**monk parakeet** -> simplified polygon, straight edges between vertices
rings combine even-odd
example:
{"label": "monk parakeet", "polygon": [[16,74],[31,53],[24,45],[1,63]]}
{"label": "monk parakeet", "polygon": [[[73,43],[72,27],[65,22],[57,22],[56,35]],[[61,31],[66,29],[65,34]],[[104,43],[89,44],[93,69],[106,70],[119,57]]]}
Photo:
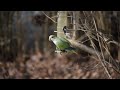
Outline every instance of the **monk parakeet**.
{"label": "monk parakeet", "polygon": [[58,50],[62,52],[70,52],[78,54],[75,52],[75,48],[71,47],[71,45],[69,41],[63,37],[57,37],[54,35],[50,35],[49,37],[49,41],[51,41],[56,45],[57,49]]}

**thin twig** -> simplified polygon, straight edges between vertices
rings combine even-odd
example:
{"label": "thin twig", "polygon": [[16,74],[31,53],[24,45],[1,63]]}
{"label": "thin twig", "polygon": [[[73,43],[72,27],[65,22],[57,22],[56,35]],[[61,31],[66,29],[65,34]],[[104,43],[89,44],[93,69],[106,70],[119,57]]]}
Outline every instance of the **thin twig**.
{"label": "thin twig", "polygon": [[50,17],[42,11],[42,12],[44,15],[55,23],[58,23]]}

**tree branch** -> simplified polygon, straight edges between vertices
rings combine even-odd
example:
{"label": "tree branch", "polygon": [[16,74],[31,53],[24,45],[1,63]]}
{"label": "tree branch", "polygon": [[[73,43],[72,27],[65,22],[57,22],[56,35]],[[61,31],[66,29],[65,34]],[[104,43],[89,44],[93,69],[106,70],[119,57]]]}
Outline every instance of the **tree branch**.
{"label": "tree branch", "polygon": [[50,17],[42,11],[43,14],[48,18],[55,23],[58,23]]}
{"label": "tree branch", "polygon": [[[98,53],[101,57],[102,57],[101,53],[99,51],[95,51],[95,50],[89,47],[88,47],[85,45],[81,43],[79,43],[75,40],[67,39],[71,44],[72,46],[84,51],[95,56],[97,56]],[[118,72],[119,74],[120,72],[120,62],[118,62],[111,57],[112,56],[105,55],[105,61],[112,65],[114,70]],[[97,52],[97,53],[96,54],[96,52]],[[109,62],[110,61],[112,62]]]}

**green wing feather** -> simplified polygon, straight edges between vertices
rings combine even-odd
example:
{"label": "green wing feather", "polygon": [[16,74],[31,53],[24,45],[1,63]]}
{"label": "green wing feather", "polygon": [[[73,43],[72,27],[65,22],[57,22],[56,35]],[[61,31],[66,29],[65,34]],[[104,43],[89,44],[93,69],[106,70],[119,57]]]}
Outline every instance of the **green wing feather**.
{"label": "green wing feather", "polygon": [[56,37],[53,41],[57,48],[61,50],[65,50],[66,48],[70,47],[70,45],[68,41],[59,37]]}
{"label": "green wing feather", "polygon": [[67,43],[69,43],[69,47],[64,49],[68,52],[74,53],[78,55],[78,54],[75,50],[75,48],[70,47],[71,45],[69,41],[63,37],[59,37],[61,40]]}
{"label": "green wing feather", "polygon": [[66,39],[63,37],[57,37],[60,39],[65,42],[70,44],[70,42]]}

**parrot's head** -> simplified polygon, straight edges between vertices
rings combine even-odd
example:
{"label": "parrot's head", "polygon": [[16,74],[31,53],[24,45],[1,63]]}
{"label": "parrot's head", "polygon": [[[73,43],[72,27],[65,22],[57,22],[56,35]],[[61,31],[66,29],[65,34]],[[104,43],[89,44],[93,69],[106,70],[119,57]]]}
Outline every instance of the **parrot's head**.
{"label": "parrot's head", "polygon": [[50,35],[49,37],[49,41],[51,41],[55,38],[57,37],[54,35]]}

